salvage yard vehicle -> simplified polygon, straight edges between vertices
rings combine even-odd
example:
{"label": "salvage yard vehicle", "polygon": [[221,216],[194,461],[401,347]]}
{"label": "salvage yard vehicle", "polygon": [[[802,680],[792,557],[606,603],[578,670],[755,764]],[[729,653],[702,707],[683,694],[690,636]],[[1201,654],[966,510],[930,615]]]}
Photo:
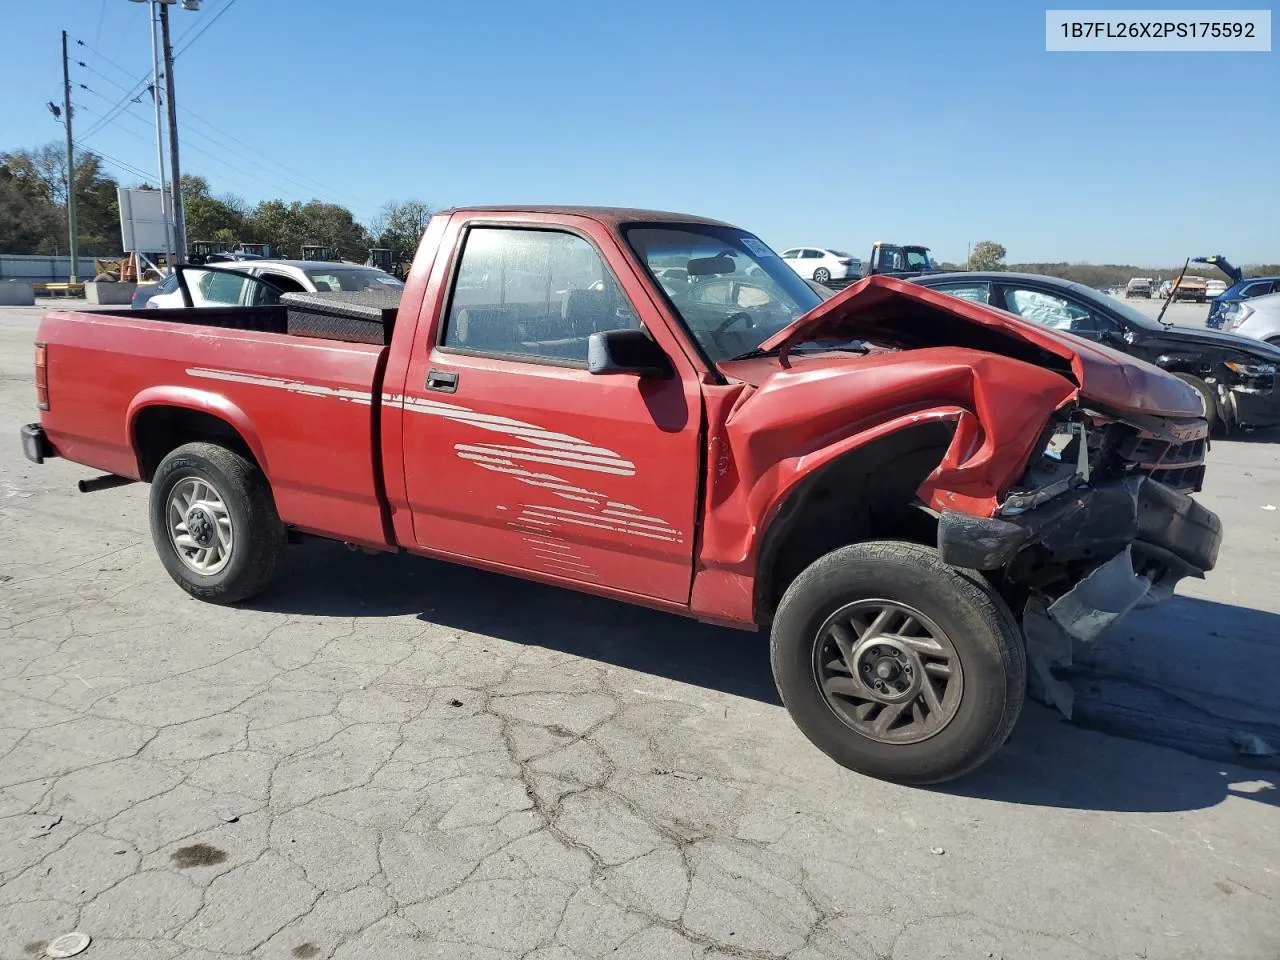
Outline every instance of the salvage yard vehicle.
{"label": "salvage yard vehicle", "polygon": [[953,295],[983,303],[1118,350],[1155,365],[1183,379],[1201,394],[1211,430],[1221,425],[1226,430],[1280,425],[1280,394],[1276,374],[1280,359],[1280,348],[1239,335],[1179,326],[1155,320],[1127,305],[1075,282],[1047,276],[1004,272],[994,273],[970,272],[919,278],[918,283]]}
{"label": "salvage yard vehicle", "polygon": [[1199,303],[1207,302],[1207,279],[1202,277],[1188,275],[1174,280],[1168,296],[1174,301],[1193,301]]}
{"label": "salvage yard vehicle", "polygon": [[[278,302],[278,294],[288,292],[357,291],[382,285],[399,289],[403,283],[381,269],[343,262],[303,261],[256,259],[250,262],[210,265],[200,270],[189,291],[191,306],[200,307],[265,305]],[[184,295],[171,275],[137,308],[158,309],[183,307]],[[266,284],[252,282],[252,277],[267,280]]]}
{"label": "salvage yard vehicle", "polygon": [[1124,292],[1124,297],[1129,298],[1137,297],[1150,299],[1152,295],[1152,280],[1148,278],[1137,277],[1129,279]]}
{"label": "salvage yard vehicle", "polygon": [[1229,332],[1263,341],[1280,349],[1280,291],[1246,300],[1234,301],[1226,309],[1223,316],[1223,329]]}
{"label": "salvage yard vehicle", "polygon": [[825,284],[833,280],[858,279],[862,274],[862,265],[861,261],[842,251],[815,247],[797,247],[785,251],[780,255],[782,260],[803,278]]}
{"label": "salvage yard vehicle", "polygon": [[[1189,496],[1201,487],[1207,430],[1199,394],[1175,376],[1065,333],[895,278],[872,277],[825,301],[757,237],[725,223],[674,214],[609,208],[502,208],[445,210],[430,219],[397,309],[354,302],[361,295],[285,295],[271,307],[48,313],[38,330],[35,381],[41,421],[22,428],[24,451],[35,463],[55,455],[108,472],[81,489],[139,480],[150,483],[150,528],[161,562],[178,586],[206,602],[235,603],[268,589],[291,539],[310,534],[374,550],[405,550],[749,630],[770,626],[772,667],[783,702],[805,735],[841,765],[903,784],[946,781],[978,767],[1006,741],[1024,703],[1028,664],[1045,676],[1056,644],[1090,639],[1133,607],[1214,566],[1222,531],[1216,516]],[[654,277],[681,263],[685,279]]]}
{"label": "salvage yard vehicle", "polygon": [[1272,276],[1246,278],[1236,282],[1212,301],[1206,325],[1212,328],[1221,328],[1225,325],[1226,315],[1231,308],[1248,300],[1280,292],[1280,277]]}

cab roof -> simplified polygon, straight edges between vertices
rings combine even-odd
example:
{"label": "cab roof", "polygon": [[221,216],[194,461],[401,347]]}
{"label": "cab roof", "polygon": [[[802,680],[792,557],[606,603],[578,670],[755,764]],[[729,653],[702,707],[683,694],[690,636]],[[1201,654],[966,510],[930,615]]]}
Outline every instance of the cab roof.
{"label": "cab roof", "polygon": [[525,213],[550,215],[576,216],[594,220],[612,226],[629,223],[645,222],[668,223],[692,223],[722,227],[736,227],[726,222],[682,213],[623,207],[556,205],[487,205],[459,207],[439,211],[443,214],[500,213]]}

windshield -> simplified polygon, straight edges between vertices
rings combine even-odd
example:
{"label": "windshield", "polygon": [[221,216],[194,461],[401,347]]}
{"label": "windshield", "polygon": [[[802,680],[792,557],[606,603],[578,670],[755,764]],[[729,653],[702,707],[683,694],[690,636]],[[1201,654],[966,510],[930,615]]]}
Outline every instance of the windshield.
{"label": "windshield", "polygon": [[715,363],[754,351],[763,341],[818,305],[822,299],[761,240],[738,229],[698,224],[630,227],[624,231],[627,240],[707,356]]}
{"label": "windshield", "polygon": [[357,267],[325,267],[305,269],[306,273],[319,292],[342,291],[357,291],[384,286],[398,288],[404,287],[401,282],[383,271],[371,268]]}
{"label": "windshield", "polygon": [[929,252],[927,248],[909,248],[904,248],[908,269],[932,268],[933,262],[929,256]]}

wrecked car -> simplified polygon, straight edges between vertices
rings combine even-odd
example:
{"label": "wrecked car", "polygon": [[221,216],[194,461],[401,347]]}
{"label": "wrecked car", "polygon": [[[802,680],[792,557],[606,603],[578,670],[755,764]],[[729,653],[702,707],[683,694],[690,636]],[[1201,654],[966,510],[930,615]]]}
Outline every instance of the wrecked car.
{"label": "wrecked car", "polygon": [[1183,379],[1202,395],[1211,431],[1262,428],[1280,424],[1280,387],[1276,376],[1280,358],[1280,347],[1241,335],[1180,326],[1151,318],[1118,300],[1071,281],[1041,275],[973,272],[919,278],[917,282],[930,288],[997,307],[1042,324],[1099,343],[1155,365]]}
{"label": "wrecked car", "polygon": [[[1207,426],[1197,391],[1153,367],[1054,330],[894,278],[870,277],[825,301],[760,240],[744,230],[701,218],[618,208],[459,208],[432,217],[397,307],[351,295],[299,294],[240,298],[253,307],[48,313],[35,343],[39,421],[21,430],[25,453],[37,463],[54,455],[107,472],[80,489],[148,482],[152,540],[168,575],[194,598],[232,604],[268,590],[290,543],[307,535],[444,559],[748,630],[770,627],[772,665],[782,700],[805,736],[841,765],[904,784],[946,781],[982,765],[1008,738],[1027,693],[1028,651],[1044,669],[1064,642],[1091,638],[1131,609],[1214,567],[1221,533],[1217,518],[1189,496],[1201,486]],[[201,268],[178,268],[187,307]]]}

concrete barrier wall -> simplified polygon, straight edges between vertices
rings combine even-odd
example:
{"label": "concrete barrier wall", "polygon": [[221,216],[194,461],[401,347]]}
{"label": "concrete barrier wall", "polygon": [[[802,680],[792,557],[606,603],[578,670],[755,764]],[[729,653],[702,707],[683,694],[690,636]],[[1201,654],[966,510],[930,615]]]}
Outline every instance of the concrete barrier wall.
{"label": "concrete barrier wall", "polygon": [[106,305],[127,305],[131,303],[133,294],[137,285],[131,282],[91,282],[84,283],[85,296],[89,304]]}
{"label": "concrete barrier wall", "polygon": [[34,305],[35,299],[32,284],[28,282],[8,280],[10,281],[0,280],[0,305],[27,306]]}
{"label": "concrete barrier wall", "polygon": [[[0,281],[11,279],[24,280],[32,282],[67,282],[70,272],[70,256],[59,256],[0,254]],[[94,266],[94,259],[81,257],[79,264],[82,280],[87,276],[91,277]]]}

